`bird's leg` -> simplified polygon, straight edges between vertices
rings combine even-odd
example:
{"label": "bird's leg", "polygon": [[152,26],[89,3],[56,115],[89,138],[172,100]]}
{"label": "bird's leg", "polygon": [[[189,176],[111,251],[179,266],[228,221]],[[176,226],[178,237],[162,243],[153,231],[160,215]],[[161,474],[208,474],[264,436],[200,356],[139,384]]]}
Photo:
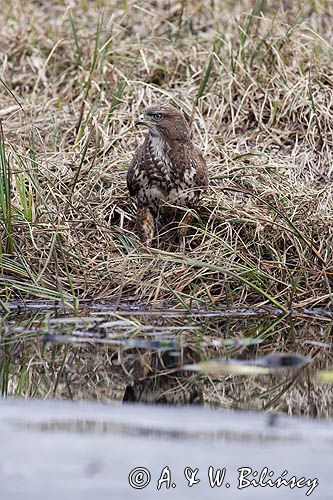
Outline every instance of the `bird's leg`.
{"label": "bird's leg", "polygon": [[193,224],[194,220],[193,212],[189,211],[184,214],[179,223],[178,228],[178,235],[180,240],[186,236],[188,235],[190,228],[191,224]]}
{"label": "bird's leg", "polygon": [[189,211],[182,216],[182,217],[178,224],[177,232],[179,243],[178,242],[180,249],[181,252],[185,252],[186,242],[186,237],[189,233],[190,229],[190,225],[194,222],[194,218],[193,214]]}
{"label": "bird's leg", "polygon": [[147,207],[142,207],[137,209],[136,222],[136,229],[141,241],[150,247],[154,234],[154,218],[151,210]]}

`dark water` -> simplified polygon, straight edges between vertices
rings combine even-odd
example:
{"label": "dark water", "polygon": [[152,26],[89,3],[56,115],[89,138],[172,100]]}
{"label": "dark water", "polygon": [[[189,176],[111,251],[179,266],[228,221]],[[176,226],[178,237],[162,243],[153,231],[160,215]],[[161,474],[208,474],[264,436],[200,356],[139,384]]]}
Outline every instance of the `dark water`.
{"label": "dark water", "polygon": [[148,311],[143,308],[118,307],[117,312],[109,304],[96,304],[82,309],[74,315],[72,309],[55,308],[51,303],[30,303],[27,310],[12,303],[11,313],[1,316],[0,362],[0,390],[2,395],[67,399],[87,399],[107,402],[112,400],[184,405],[193,404],[242,409],[260,409],[292,414],[327,417],[333,415],[332,336],[333,319],[327,311],[305,311],[301,314],[284,317],[273,310],[249,311],[245,310],[195,311],[190,312],[171,309]]}

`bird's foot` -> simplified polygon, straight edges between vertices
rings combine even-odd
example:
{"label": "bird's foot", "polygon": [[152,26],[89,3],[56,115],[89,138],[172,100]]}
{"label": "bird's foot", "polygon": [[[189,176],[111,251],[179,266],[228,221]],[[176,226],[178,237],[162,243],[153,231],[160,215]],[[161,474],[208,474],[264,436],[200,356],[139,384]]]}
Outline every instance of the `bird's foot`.
{"label": "bird's foot", "polygon": [[189,233],[191,228],[190,226],[193,224],[194,220],[194,215],[190,212],[186,212],[182,218],[178,226],[178,236],[180,241],[184,239]]}
{"label": "bird's foot", "polygon": [[151,245],[154,235],[154,227],[155,229],[154,219],[153,215],[150,209],[146,207],[142,208],[138,208],[136,218],[136,229],[141,241],[148,246],[152,246]]}

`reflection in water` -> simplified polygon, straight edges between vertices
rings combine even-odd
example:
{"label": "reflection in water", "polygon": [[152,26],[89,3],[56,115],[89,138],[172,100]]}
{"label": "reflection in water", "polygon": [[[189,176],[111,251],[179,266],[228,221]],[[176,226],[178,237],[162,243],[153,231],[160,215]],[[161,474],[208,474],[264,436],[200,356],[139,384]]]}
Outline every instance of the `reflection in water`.
{"label": "reflection in water", "polygon": [[127,385],[123,401],[152,403],[182,405],[203,403],[203,395],[202,388],[198,382],[198,377],[187,371],[181,369],[182,365],[195,362],[199,359],[199,355],[195,351],[188,347],[183,347],[182,352],[156,352],[137,350],[136,355],[133,361],[137,368],[135,371],[131,370],[132,374],[136,372],[136,376],[134,376],[132,385]]}
{"label": "reflection in water", "polygon": [[[75,317],[53,310],[37,310],[4,317],[1,321],[0,360],[0,389],[2,395],[53,397],[65,399],[87,399],[129,401],[186,405],[199,404],[228,408],[257,409],[325,417],[333,415],[333,384],[318,384],[316,376],[317,370],[332,369],[332,322],[329,317],[318,320],[276,316],[268,314],[246,317],[243,310],[241,317],[225,318],[222,314],[192,315],[171,310],[158,312],[112,311],[96,308],[83,310]],[[248,370],[257,359],[256,365],[263,365],[262,358],[270,363],[270,373]],[[224,366],[223,370],[205,370],[209,360],[219,360],[213,365]],[[248,367],[244,373],[227,368],[234,365]],[[279,358],[278,353],[293,353],[305,358],[296,358],[291,355]],[[193,366],[199,367],[199,371],[191,371]]]}

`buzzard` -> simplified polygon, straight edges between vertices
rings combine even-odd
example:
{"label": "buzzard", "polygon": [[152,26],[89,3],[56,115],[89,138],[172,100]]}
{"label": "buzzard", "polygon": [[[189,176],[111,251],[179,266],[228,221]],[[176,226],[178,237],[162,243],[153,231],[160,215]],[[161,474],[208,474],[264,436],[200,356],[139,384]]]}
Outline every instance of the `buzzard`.
{"label": "buzzard", "polygon": [[145,126],[149,130],[143,142],[136,150],[127,174],[127,185],[130,195],[136,198],[137,204],[136,226],[141,240],[150,245],[154,236],[155,220],[158,214],[172,210],[169,205],[192,208],[197,207],[201,194],[208,185],[208,176],[206,163],[198,147],[192,143],[189,127],[182,113],[170,104],[160,104],[145,108],[142,114],[133,122],[137,126]]}

